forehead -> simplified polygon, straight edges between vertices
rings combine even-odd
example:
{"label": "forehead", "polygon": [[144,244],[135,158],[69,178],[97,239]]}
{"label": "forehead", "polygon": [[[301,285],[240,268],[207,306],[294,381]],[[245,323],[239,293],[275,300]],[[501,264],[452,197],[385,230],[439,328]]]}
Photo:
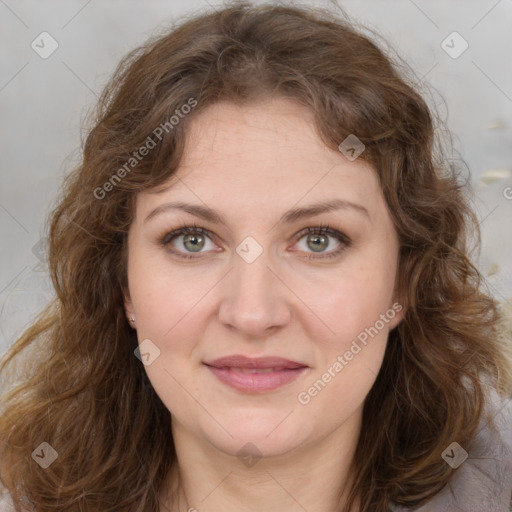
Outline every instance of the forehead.
{"label": "forehead", "polygon": [[189,122],[184,154],[176,172],[166,183],[149,193],[144,194],[153,205],[161,196],[176,197],[184,194],[206,201],[214,197],[219,201],[244,202],[278,202],[284,205],[293,205],[302,197],[306,200],[326,199],[339,192],[347,199],[363,201],[380,193],[377,176],[372,168],[360,159],[351,162],[342,154],[327,147],[317,134],[313,116],[309,109],[290,100],[281,98],[270,98],[241,106],[227,101],[210,105]]}
{"label": "forehead", "polygon": [[225,102],[213,104],[190,121],[184,158],[180,165],[181,169],[202,167],[205,158],[209,158],[206,166],[218,164],[222,167],[228,162],[232,164],[239,164],[239,170],[258,168],[260,173],[270,170],[272,175],[279,174],[279,170],[287,171],[290,164],[299,164],[297,168],[306,168],[316,161],[321,163],[341,161],[341,154],[337,151],[327,148],[317,133],[313,115],[309,109],[288,99],[280,98],[270,98],[242,105]]}

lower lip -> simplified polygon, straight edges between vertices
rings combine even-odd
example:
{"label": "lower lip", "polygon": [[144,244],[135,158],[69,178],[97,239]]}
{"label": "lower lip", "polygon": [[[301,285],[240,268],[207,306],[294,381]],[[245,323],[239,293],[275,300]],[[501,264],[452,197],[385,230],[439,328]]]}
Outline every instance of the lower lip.
{"label": "lower lip", "polygon": [[222,382],[239,391],[257,393],[271,391],[279,388],[297,379],[308,367],[304,367],[293,369],[286,369],[263,373],[248,373],[236,371],[229,368],[219,368],[206,365],[209,370]]}

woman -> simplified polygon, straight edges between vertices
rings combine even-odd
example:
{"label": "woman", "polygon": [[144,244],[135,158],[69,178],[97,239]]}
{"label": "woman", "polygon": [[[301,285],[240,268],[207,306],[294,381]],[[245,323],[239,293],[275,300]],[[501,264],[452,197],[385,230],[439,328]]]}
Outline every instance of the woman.
{"label": "woman", "polygon": [[[497,303],[483,291],[479,273],[469,260],[465,241],[474,221],[452,163],[435,151],[433,118],[425,102],[377,46],[331,12],[299,8],[238,4],[191,19],[124,58],[99,103],[97,120],[86,141],[82,164],[69,176],[49,229],[49,264],[57,296],[5,358],[2,369],[39,341],[45,349],[31,355],[29,373],[2,399],[0,477],[16,507],[26,503],[32,510],[143,511],[264,511],[367,512],[397,510],[508,510],[511,487],[511,455],[506,422],[512,377]],[[476,482],[471,474],[473,468],[483,473]]]}

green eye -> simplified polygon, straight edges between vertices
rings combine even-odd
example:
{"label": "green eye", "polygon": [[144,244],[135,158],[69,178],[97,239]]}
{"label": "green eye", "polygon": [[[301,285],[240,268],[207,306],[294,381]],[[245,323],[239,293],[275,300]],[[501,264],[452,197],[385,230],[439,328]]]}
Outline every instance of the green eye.
{"label": "green eye", "polygon": [[[310,259],[321,259],[334,257],[338,255],[351,244],[350,239],[341,232],[326,225],[315,227],[308,227],[295,236],[299,243],[302,239],[306,239],[306,247],[301,252],[309,253],[308,249],[313,252],[307,256]],[[179,257],[190,259],[195,258],[194,253],[199,255],[208,251],[202,251],[207,245],[208,240],[213,244],[212,240],[216,237],[207,230],[199,226],[194,225],[192,226],[183,226],[182,228],[169,232],[162,237],[160,241],[161,245],[168,248],[171,252]],[[332,244],[331,239],[335,239],[339,246],[334,250],[326,251]],[[178,249],[173,242],[182,236],[181,246],[185,251]]]}
{"label": "green eye", "polygon": [[[343,250],[349,246],[351,242],[349,238],[338,230],[332,228],[328,225],[317,227],[308,227],[299,234],[299,243],[304,237],[306,240],[306,247],[319,255],[311,254],[307,256],[309,259],[326,258],[334,257],[340,254]],[[336,249],[326,252],[326,249],[332,245],[330,239],[335,238],[339,245]]]}

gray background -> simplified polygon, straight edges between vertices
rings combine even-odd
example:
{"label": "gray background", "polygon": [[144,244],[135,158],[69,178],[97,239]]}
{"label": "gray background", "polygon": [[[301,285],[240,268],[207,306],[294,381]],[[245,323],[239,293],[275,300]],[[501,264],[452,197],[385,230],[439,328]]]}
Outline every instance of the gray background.
{"label": "gray background", "polygon": [[[52,295],[44,255],[44,221],[50,210],[63,176],[78,161],[82,119],[94,102],[121,57],[156,32],[163,30],[179,17],[222,3],[213,0],[175,1],[96,0],[34,1],[0,0],[0,101],[2,134],[0,140],[0,355],[4,353]],[[512,0],[390,0],[342,0],[338,3],[354,18],[381,33],[416,72],[417,78],[435,89],[431,101],[439,107],[455,136],[456,148],[468,164],[476,195],[475,204],[481,223],[483,247],[476,263],[487,276],[492,290],[500,300],[512,299],[512,201],[504,193],[512,184]],[[31,46],[33,41],[41,46],[41,32],[48,32],[58,44],[57,50],[44,60]],[[455,30],[467,41],[469,48],[455,59],[440,46],[445,39],[455,52],[461,48],[459,40],[447,38]],[[307,4],[325,6],[326,2],[316,1]],[[43,46],[49,49],[49,39]]]}

